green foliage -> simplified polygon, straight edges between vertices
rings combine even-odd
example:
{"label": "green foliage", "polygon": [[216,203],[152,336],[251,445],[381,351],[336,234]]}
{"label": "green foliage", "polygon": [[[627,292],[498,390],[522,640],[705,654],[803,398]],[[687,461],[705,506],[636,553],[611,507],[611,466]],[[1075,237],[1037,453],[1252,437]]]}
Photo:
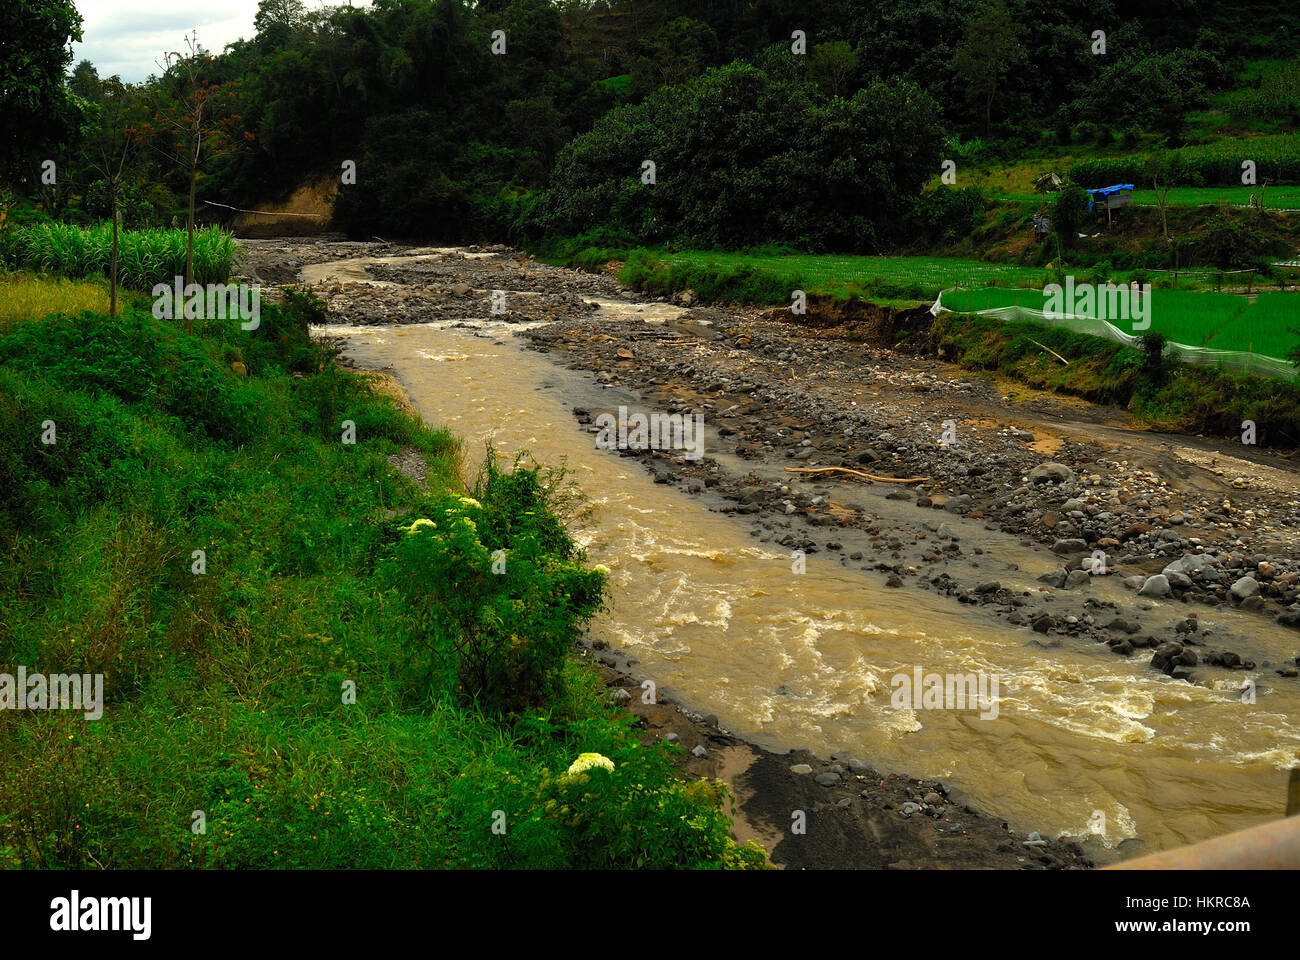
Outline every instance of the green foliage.
{"label": "green foliage", "polygon": [[[552,180],[536,209],[538,232],[568,236],[600,226],[632,234],[642,242],[729,247],[776,242],[806,248],[865,249],[903,213],[937,164],[941,139],[936,105],[916,87],[892,82],[879,82],[847,99],[824,101],[807,82],[770,75],[753,67],[734,63],[684,85],[661,89],[638,105],[616,108],[561,151]],[[644,161],[655,164],[655,183],[646,183]]]}
{"label": "green foliage", "polygon": [[[5,255],[11,266],[54,273],[70,278],[107,275],[111,259],[112,229],[110,223],[87,229],[64,224],[47,223],[17,228],[8,239]],[[170,285],[185,272],[187,236],[184,230],[155,228],[141,231],[119,231],[119,282],[126,287],[147,290],[160,283]],[[194,245],[194,282],[202,284],[227,282],[233,269],[236,246],[231,235],[216,226],[195,232]]]}
{"label": "green foliage", "polygon": [[40,162],[53,156],[52,150],[73,132],[78,118],[77,107],[65,84],[65,71],[72,61],[71,42],[82,40],[81,18],[72,0],[7,0],[0,8],[0,183],[12,178],[37,182],[41,174]]}
{"label": "green foliage", "polygon": [[1270,63],[1266,70],[1258,77],[1256,86],[1237,92],[1229,98],[1229,115],[1239,123],[1257,122],[1261,119],[1286,122],[1293,126],[1300,126],[1300,59]]}
{"label": "green foliage", "polygon": [[1223,81],[1223,67],[1214,56],[1204,50],[1181,49],[1147,55],[1134,54],[1120,57],[1105,68],[1076,105],[1077,110],[1092,121],[1103,124],[1121,121],[1159,129],[1174,142],[1181,140],[1189,111],[1205,104],[1210,90]]}
{"label": "green foliage", "polygon": [[[618,866],[761,866],[763,855],[730,842],[722,793],[677,782],[668,750],[641,748],[626,718],[615,717],[593,672],[563,657],[604,590],[604,575],[584,565],[561,520],[566,501],[546,470],[483,468],[476,508],[460,499],[458,443],[444,430],[429,430],[358,374],[338,369],[305,335],[321,304],[289,291],[282,307],[265,304],[259,329],[200,322],[192,336],[133,304],[119,321],[96,315],[21,321],[0,336],[0,668],[104,674],[105,711],[93,724],[67,712],[4,712],[0,726],[0,868],[97,869],[148,868],[293,869]],[[495,717],[417,672],[424,623],[436,632],[463,625],[517,633],[526,643],[507,660],[512,679],[532,686],[532,709]],[[573,825],[545,804],[562,795],[572,806],[582,795],[558,792],[555,775],[589,750],[614,758],[622,774],[599,808],[584,808],[592,826]],[[490,544],[507,550],[507,575],[469,587]],[[407,536],[400,529],[426,514],[447,522],[448,540]],[[395,471],[388,459],[396,453],[418,454],[430,468],[420,485]],[[356,445],[338,442],[342,416],[358,423]],[[495,809],[508,811],[507,834],[490,832]],[[206,552],[206,575],[192,572],[195,549]],[[57,443],[40,442],[46,420],[57,426]],[[206,832],[193,831],[195,809],[205,814]],[[354,704],[339,694],[355,683]]]}
{"label": "green foliage", "polygon": [[1060,191],[1054,195],[1052,202],[1052,226],[1061,242],[1062,248],[1072,246],[1081,227],[1085,222],[1089,212],[1090,195],[1076,183],[1069,183]]}
{"label": "green foliage", "polygon": [[[1275,135],[1249,138],[1225,139],[1206,145],[1184,147],[1161,157],[1168,170],[1168,182],[1180,186],[1204,186],[1208,185],[1241,186],[1242,162],[1250,159],[1256,163],[1257,182],[1275,184],[1300,184],[1300,139],[1293,135]],[[1100,187],[1118,183],[1146,183],[1151,162],[1150,156],[1123,156],[1083,160],[1070,169],[1070,180],[1090,187]]]}
{"label": "green foliage", "polygon": [[493,464],[484,481],[485,504],[468,497],[446,497],[420,508],[421,515],[402,531],[391,564],[380,565],[380,579],[401,595],[410,620],[413,675],[438,696],[456,695],[492,714],[515,712],[553,700],[558,693],[572,632],[601,608],[606,576],[598,569],[585,569],[581,555],[552,519],[538,516],[546,511],[546,490],[539,484],[537,471],[518,467],[512,475],[498,472]]}

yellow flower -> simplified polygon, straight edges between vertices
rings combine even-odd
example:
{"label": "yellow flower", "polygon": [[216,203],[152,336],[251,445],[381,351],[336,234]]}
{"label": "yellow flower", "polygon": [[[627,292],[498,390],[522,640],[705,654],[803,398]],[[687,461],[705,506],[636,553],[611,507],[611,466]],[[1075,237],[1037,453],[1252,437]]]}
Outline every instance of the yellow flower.
{"label": "yellow flower", "polygon": [[597,768],[603,769],[609,772],[613,772],[615,766],[613,762],[599,753],[590,752],[580,754],[576,761],[569,767],[567,773],[571,776],[584,772],[590,769]]}
{"label": "yellow flower", "polygon": [[466,497],[459,497],[459,502],[463,505],[481,509],[481,503],[474,498]]}
{"label": "yellow flower", "polygon": [[433,521],[426,518],[420,518],[413,523],[404,531],[408,534],[414,534],[422,527],[426,526],[430,528],[436,529],[436,525]]}

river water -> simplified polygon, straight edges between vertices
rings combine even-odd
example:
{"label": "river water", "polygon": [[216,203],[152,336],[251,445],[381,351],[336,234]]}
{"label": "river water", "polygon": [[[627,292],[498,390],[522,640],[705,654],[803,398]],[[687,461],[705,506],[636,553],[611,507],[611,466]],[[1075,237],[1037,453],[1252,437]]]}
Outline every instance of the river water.
{"label": "river water", "polygon": [[[1021,830],[1100,839],[1108,848],[1138,836],[1147,851],[1180,845],[1273,819],[1283,814],[1286,770],[1300,761],[1300,696],[1295,685],[1263,669],[1248,675],[1211,670],[1212,687],[1196,686],[1155,674],[1141,656],[1118,658],[1099,645],[1070,644],[1049,651],[1027,643],[1028,630],[1008,627],[978,609],[910,588],[884,590],[880,573],[850,571],[823,554],[808,555],[804,573],[793,573],[790,552],[759,543],[738,519],[710,511],[710,501],[656,482],[634,459],[596,448],[593,435],[574,421],[573,406],[612,408],[635,400],[528,350],[508,325],[482,321],[476,330],[445,324],[319,328],[322,333],[345,338],[347,353],[363,366],[391,368],[427,422],[447,426],[465,438],[471,468],[488,438],[504,453],[526,450],[543,463],[568,465],[595,508],[592,525],[577,533],[592,560],[611,569],[613,609],[593,626],[593,636],[634,655],[658,686],[697,711],[716,714],[724,728],[773,750],[805,747],[821,755],[845,749],[885,771],[942,779]],[[978,710],[896,708],[891,702],[891,677],[926,673],[998,676],[997,716],[983,718]],[[1262,624],[1253,647],[1278,661],[1294,655],[1294,635]],[[1014,541],[972,526],[962,540],[1033,561]],[[1246,675],[1257,684],[1255,703],[1243,703],[1239,689]],[[1025,570],[1025,588],[1040,570]]]}

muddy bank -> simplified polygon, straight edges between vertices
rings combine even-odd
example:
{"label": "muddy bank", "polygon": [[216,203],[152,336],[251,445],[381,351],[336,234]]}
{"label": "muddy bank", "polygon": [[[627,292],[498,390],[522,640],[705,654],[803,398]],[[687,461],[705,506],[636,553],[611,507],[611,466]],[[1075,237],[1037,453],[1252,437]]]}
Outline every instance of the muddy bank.
{"label": "muddy bank", "polygon": [[654,705],[642,702],[641,679],[621,651],[595,651],[592,656],[599,663],[611,697],[633,715],[646,734],[644,742],[670,741],[684,749],[679,766],[687,776],[724,780],[734,797],[734,834],[742,843],[754,838],[767,850],[774,865],[787,869],[1086,869],[1094,866],[1093,855],[1108,863],[1123,854],[1092,847],[1092,857],[1079,843],[1051,838],[1039,833],[1017,834],[1006,821],[983,811],[962,792],[938,780],[921,780],[880,772],[847,751],[822,759],[805,750],[776,754],[719,729],[716,717],[702,717],[670,699],[659,697]]}

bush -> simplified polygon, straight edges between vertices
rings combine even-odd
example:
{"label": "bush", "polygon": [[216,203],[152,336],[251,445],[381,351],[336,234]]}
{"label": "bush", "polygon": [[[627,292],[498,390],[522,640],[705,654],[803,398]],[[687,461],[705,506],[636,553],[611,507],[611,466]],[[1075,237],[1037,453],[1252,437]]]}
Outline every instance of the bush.
{"label": "bush", "polygon": [[391,562],[384,566],[383,579],[403,596],[412,614],[412,643],[418,645],[413,674],[430,689],[425,692],[454,693],[492,713],[514,713],[556,696],[573,631],[602,608],[606,577],[602,568],[586,569],[581,555],[554,517],[540,516],[547,508],[547,490],[536,471],[517,464],[512,474],[488,467],[482,489],[488,505],[469,497],[448,497],[429,504],[402,531]]}

